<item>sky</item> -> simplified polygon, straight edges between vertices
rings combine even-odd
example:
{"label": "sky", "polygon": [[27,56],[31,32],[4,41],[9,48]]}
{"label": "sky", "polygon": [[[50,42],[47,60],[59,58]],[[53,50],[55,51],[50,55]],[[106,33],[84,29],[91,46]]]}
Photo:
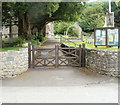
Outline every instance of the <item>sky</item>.
{"label": "sky", "polygon": [[[94,1],[102,2],[100,1],[108,2],[109,0],[89,0],[89,2],[96,2]],[[120,1],[120,0],[110,0],[112,1]]]}

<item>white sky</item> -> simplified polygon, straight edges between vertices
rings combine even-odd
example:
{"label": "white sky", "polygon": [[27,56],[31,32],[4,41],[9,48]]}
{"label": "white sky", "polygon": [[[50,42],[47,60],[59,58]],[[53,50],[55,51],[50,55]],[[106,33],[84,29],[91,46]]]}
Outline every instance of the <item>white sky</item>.
{"label": "white sky", "polygon": [[[107,2],[109,1],[109,0],[89,0],[89,2],[96,2],[94,1],[102,2],[100,1],[104,2],[102,1]],[[120,0],[110,0],[112,1],[120,1]]]}

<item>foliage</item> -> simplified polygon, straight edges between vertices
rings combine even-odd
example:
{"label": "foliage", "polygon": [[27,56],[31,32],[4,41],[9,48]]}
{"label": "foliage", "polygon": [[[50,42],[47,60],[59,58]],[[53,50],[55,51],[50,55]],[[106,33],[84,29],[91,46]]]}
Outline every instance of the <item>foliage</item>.
{"label": "foliage", "polygon": [[21,38],[15,38],[17,39],[13,41],[16,42],[18,46],[20,46],[25,43],[26,43],[25,39]]}
{"label": "foliage", "polygon": [[2,22],[5,26],[9,26],[10,25],[10,21],[12,21],[12,23],[15,23],[16,22],[16,18],[14,16],[14,9],[15,3],[13,2],[4,3],[6,2],[2,3]]}
{"label": "foliage", "polygon": [[57,34],[66,34],[64,33],[68,30],[66,29],[74,23],[71,22],[63,22],[59,21],[61,22],[58,21],[54,23],[54,33]]}
{"label": "foliage", "polygon": [[115,22],[115,26],[120,27],[120,1],[116,2],[112,2],[112,11],[114,12],[115,18],[114,17]]}
{"label": "foliage", "polygon": [[80,35],[79,28],[74,26],[71,26],[69,29],[67,34],[69,35],[67,36],[74,37],[80,37]]}
{"label": "foliage", "polygon": [[[120,27],[120,1],[114,1],[116,2],[111,2],[111,8],[112,10],[110,11],[114,12],[114,15],[115,19],[114,17],[115,25],[115,26]],[[109,10],[108,11],[109,7],[109,3],[107,2],[95,2],[89,5],[93,6],[97,6],[95,5],[99,6],[98,5],[102,7],[103,7],[104,13],[108,12]]]}
{"label": "foliage", "polygon": [[3,47],[11,47],[20,46],[25,43],[27,42],[22,38],[14,38],[12,42],[9,42],[9,39],[4,39],[3,42]]}
{"label": "foliage", "polygon": [[38,35],[32,35],[31,43],[34,45],[40,45],[41,43],[38,38]]}
{"label": "foliage", "polygon": [[[38,30],[42,32],[42,31],[47,23],[58,20],[67,21],[76,21],[80,16],[82,10],[84,6],[84,3],[80,3],[74,2],[73,3],[69,2],[37,2],[39,3],[31,2],[16,2],[6,3],[7,2],[3,3],[3,24],[8,23],[9,23],[9,17],[13,19],[11,20],[17,19],[18,26],[19,30],[19,35],[25,36],[23,37],[27,39],[29,38],[30,32],[34,27],[38,28]],[[15,22],[14,20],[13,23]]]}
{"label": "foliage", "polygon": [[[62,2],[50,2],[48,3],[41,3],[33,4],[31,8],[29,13],[31,17],[31,20],[35,27],[39,28],[37,29],[42,29],[45,25],[46,24],[52,21],[75,21],[80,17],[81,11],[81,10],[84,6],[83,4],[79,3],[72,3],[66,2],[68,3]],[[33,16],[33,13],[31,12],[36,11],[36,12]]]}
{"label": "foliage", "polygon": [[66,35],[66,34],[70,37],[79,37],[80,35],[80,31],[82,31],[78,29],[81,28],[77,26],[73,24],[76,24],[73,22],[55,22],[54,27],[55,25],[54,29],[54,33],[57,34]]}
{"label": "foliage", "polygon": [[49,39],[45,37],[41,34],[43,33],[38,33],[40,34],[34,35],[36,34],[32,35],[31,43],[34,45],[41,45],[41,43]]}
{"label": "foliage", "polygon": [[79,20],[78,21],[79,24],[83,30],[83,31],[87,32],[91,32],[96,28],[102,27],[104,24],[104,20],[105,14],[102,7],[100,6],[87,6],[82,13],[82,14]]}

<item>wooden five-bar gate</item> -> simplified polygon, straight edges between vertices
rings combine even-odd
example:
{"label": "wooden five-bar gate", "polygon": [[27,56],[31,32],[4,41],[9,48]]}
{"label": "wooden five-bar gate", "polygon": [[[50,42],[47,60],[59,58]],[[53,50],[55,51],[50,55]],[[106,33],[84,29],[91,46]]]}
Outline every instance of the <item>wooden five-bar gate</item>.
{"label": "wooden five-bar gate", "polygon": [[58,45],[55,46],[55,48],[35,48],[35,46],[34,45],[30,45],[30,43],[28,49],[29,61],[28,59],[29,63],[29,68],[43,67],[47,67],[51,66],[52,67],[67,66],[75,66],[84,67],[85,65],[85,44],[81,45],[83,46],[79,45],[79,47],[61,47]]}

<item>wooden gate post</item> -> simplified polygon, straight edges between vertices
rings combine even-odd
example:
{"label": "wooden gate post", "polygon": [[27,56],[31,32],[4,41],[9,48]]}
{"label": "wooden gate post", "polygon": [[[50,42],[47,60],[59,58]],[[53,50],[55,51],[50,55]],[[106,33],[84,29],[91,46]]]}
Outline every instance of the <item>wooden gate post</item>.
{"label": "wooden gate post", "polygon": [[79,45],[79,65],[81,68],[82,64],[81,66],[81,62],[82,54],[81,56],[82,50],[81,49],[81,45]]}
{"label": "wooden gate post", "polygon": [[59,46],[57,45],[55,45],[55,67],[57,68],[59,64]]}
{"label": "wooden gate post", "polygon": [[85,44],[82,44],[82,67],[85,67]]}
{"label": "wooden gate post", "polygon": [[32,45],[32,68],[34,68],[35,59],[34,58],[34,51],[35,53],[34,45]]}
{"label": "wooden gate post", "polygon": [[31,46],[29,42],[28,45],[28,68],[31,68]]}

